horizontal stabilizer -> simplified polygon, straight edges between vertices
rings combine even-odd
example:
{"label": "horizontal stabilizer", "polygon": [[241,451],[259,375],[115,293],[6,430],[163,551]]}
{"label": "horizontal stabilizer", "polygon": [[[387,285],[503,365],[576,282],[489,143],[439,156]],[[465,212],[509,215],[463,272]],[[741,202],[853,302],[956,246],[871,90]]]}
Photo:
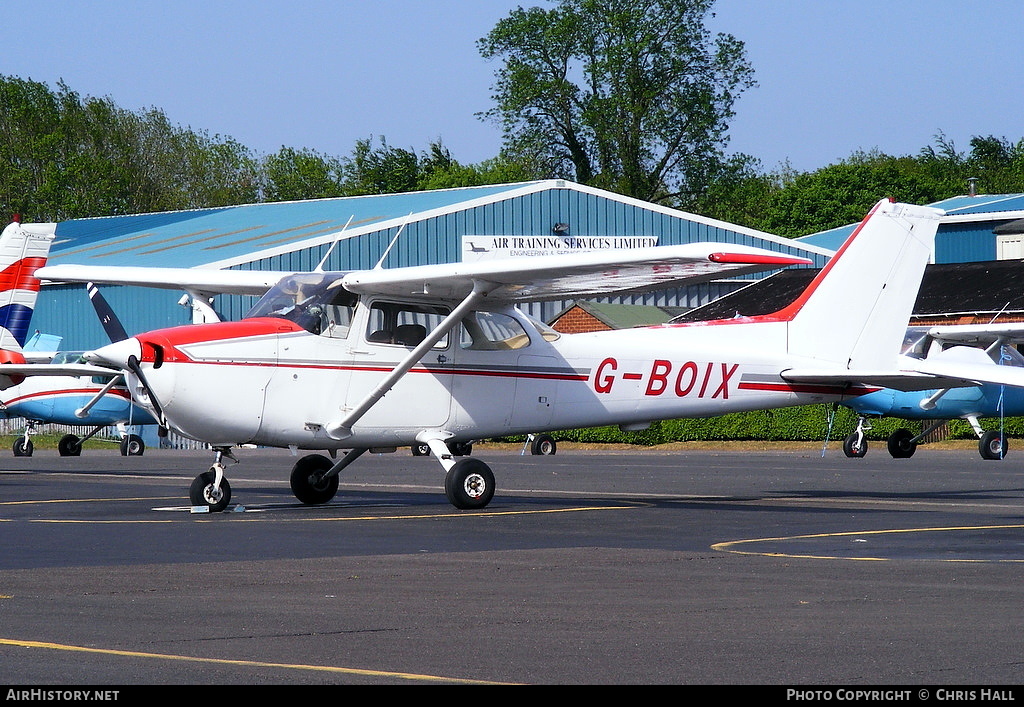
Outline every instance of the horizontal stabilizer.
{"label": "horizontal stabilizer", "polygon": [[874,386],[910,392],[947,388],[969,387],[978,384],[972,379],[967,378],[945,377],[911,371],[879,370],[847,370],[809,369],[789,369],[780,373],[783,379],[790,382],[834,386]]}
{"label": "horizontal stabilizer", "polygon": [[997,365],[981,349],[966,347],[956,347],[925,359],[920,359],[900,356],[898,360],[899,370],[883,371],[850,370],[837,372],[824,369],[790,369],[781,373],[785,381],[836,385],[851,384],[873,385],[904,391],[915,391],[976,386],[982,384],[991,384],[1024,387],[1024,368],[1013,366]]}

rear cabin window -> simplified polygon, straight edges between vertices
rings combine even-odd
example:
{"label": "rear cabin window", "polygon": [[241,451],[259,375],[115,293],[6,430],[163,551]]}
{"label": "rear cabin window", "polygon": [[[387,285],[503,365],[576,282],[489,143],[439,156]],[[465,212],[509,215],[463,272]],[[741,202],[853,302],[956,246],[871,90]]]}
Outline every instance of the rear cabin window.
{"label": "rear cabin window", "polygon": [[[368,342],[410,347],[414,347],[420,344],[430,331],[436,328],[449,313],[447,308],[425,304],[407,303],[374,302],[370,308],[366,337]],[[443,349],[448,347],[449,337],[447,333],[441,340],[434,344],[434,349]]]}

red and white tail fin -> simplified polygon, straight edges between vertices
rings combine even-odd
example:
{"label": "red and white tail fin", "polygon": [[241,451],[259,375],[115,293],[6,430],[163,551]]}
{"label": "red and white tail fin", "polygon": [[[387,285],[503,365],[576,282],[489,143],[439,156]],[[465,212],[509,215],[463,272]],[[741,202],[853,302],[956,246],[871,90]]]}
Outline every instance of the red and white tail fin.
{"label": "red and white tail fin", "polygon": [[56,223],[22,224],[15,220],[0,232],[0,349],[20,352],[26,341],[41,282],[33,273],[45,264],[50,248],[55,237]]}
{"label": "red and white tail fin", "polygon": [[925,268],[933,253],[935,235],[943,212],[939,209],[884,201],[878,203],[797,300],[774,316],[788,321],[788,350],[790,354],[816,360],[829,367],[840,366],[847,369],[868,370],[894,368],[913,309]]}

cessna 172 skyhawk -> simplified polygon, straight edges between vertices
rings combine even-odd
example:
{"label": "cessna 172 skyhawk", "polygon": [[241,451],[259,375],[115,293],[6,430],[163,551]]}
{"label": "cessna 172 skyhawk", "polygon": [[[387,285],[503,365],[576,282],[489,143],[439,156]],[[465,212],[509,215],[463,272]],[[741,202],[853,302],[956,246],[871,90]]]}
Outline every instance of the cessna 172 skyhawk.
{"label": "cessna 172 skyhawk", "polygon": [[[485,508],[495,492],[494,474],[482,460],[460,455],[471,441],[501,435],[614,424],[636,429],[656,420],[836,401],[885,386],[909,390],[972,385],[983,379],[1024,384],[1023,372],[1001,366],[956,366],[934,373],[938,360],[899,359],[899,350],[941,214],[937,209],[880,201],[795,303],[770,316],[561,336],[521,313],[515,303],[669,288],[684,282],[807,262],[772,251],[715,243],[654,247],[614,253],[591,253],[342,272],[293,273],[54,266],[38,272],[43,280],[121,283],[201,291],[267,292],[243,320],[154,330],[86,354],[91,370],[123,371],[134,395],[164,424],[186,436],[209,443],[216,454],[214,464],[191,484],[192,504],[222,511],[231,499],[223,462],[233,446],[244,443],[330,452],[301,457],[291,471],[291,490],[305,504],[327,503],[337,493],[340,472],[366,451],[426,444],[444,469],[446,497],[458,508]],[[26,373],[24,368],[0,367],[0,374]]]}

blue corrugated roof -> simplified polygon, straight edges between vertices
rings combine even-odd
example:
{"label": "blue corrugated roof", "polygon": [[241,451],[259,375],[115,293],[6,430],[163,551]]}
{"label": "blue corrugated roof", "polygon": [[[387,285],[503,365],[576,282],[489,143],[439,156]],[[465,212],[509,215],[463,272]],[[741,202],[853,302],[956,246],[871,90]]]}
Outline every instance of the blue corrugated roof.
{"label": "blue corrugated roof", "polygon": [[245,256],[255,252],[314,237],[338,232],[345,228],[353,229],[436,209],[448,208],[467,201],[490,197],[521,188],[524,184],[501,185],[408,193],[290,202],[264,203],[221,208],[63,221],[57,225],[56,237],[50,256],[50,263],[68,262],[113,265],[161,266],[173,259],[175,267],[191,267]]}
{"label": "blue corrugated roof", "polygon": [[[931,206],[944,210],[948,216],[974,214],[979,215],[1024,210],[1024,194],[1003,194],[997,195],[957,196],[931,204]],[[794,239],[805,245],[811,245],[837,250],[858,224],[855,223]],[[943,228],[940,223],[940,233]]]}
{"label": "blue corrugated roof", "polygon": [[996,195],[959,196],[947,199],[931,205],[944,210],[950,215],[990,213],[996,212],[1024,210],[1024,194],[1002,194]]}

